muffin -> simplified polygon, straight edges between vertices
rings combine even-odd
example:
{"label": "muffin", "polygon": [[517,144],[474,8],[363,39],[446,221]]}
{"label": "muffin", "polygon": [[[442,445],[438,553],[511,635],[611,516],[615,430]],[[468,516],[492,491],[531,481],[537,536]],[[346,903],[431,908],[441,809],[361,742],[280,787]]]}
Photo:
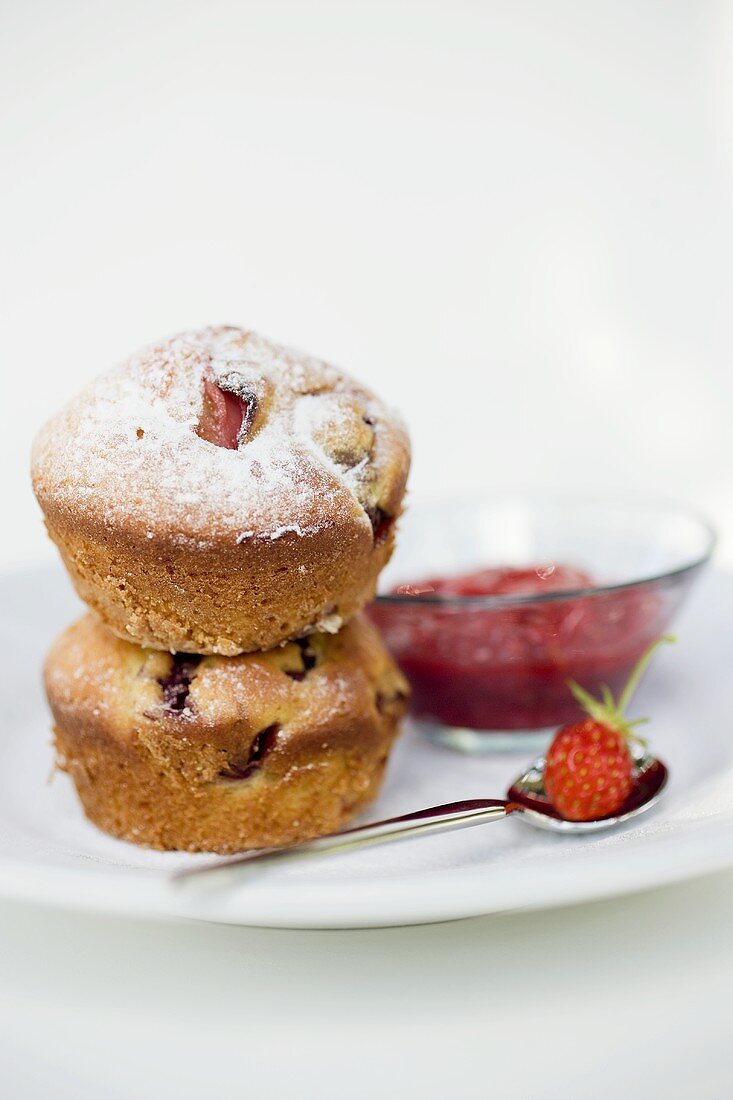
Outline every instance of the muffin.
{"label": "muffin", "polygon": [[51,534],[79,595],[118,636],[148,647],[178,652],[231,655],[269,648],[316,631],[335,632],[373,597],[379,572],[390,557],[409,466],[409,443],[402,422],[369,392],[333,367],[235,327],[218,327],[184,334],[150,347],[95,382],[44,427],[35,441],[32,464],[33,486]]}
{"label": "muffin", "polygon": [[287,844],[336,831],[375,798],[407,702],[408,688],[373,627],[359,615],[336,636],[318,633],[267,652],[234,657],[173,655],[120,640],[89,614],[70,627],[55,641],[45,667],[46,690],[53,715],[58,766],[71,775],[88,818],[111,835],[152,848],[226,853]]}

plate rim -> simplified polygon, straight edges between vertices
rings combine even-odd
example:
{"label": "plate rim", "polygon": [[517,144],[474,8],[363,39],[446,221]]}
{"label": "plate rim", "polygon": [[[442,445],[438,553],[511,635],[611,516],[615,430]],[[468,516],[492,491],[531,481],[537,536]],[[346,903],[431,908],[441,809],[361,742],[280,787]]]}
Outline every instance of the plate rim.
{"label": "plate rim", "polygon": [[[0,899],[58,907],[71,911],[164,920],[182,919],[285,929],[339,929],[417,925],[518,911],[550,909],[646,891],[733,867],[733,816],[725,816],[733,806],[673,829],[646,834],[635,844],[633,830],[621,828],[630,842],[578,851],[577,876],[558,876],[554,859],[524,875],[520,864],[504,864],[496,877],[489,862],[485,880],[477,873],[477,865],[416,871],[389,878],[389,892],[374,890],[379,878],[314,879],[306,891],[302,880],[281,882],[264,880],[223,890],[214,888],[205,876],[175,885],[166,869],[105,864],[105,875],[95,875],[95,860],[74,867],[25,860],[14,855],[0,854]],[[0,587],[21,575],[39,577],[59,572],[49,561],[0,568]],[[709,578],[731,583],[733,571],[712,568]],[[528,828],[520,822],[505,822],[503,828]],[[733,777],[733,762],[719,774]]]}
{"label": "plate rim", "polygon": [[[478,887],[475,867],[411,873],[391,880],[390,898],[375,898],[374,878],[344,881],[316,880],[306,892],[302,882],[268,883],[263,891],[253,888],[248,899],[246,880],[224,892],[200,878],[195,888],[174,883],[164,871],[109,867],[103,878],[94,875],[93,866],[76,868],[29,863],[18,859],[0,856],[0,899],[26,902],[82,912],[153,919],[188,919],[245,926],[290,929],[341,929],[417,925],[521,911],[552,909],[638,893],[733,868],[733,821],[710,820],[685,833],[671,832],[645,838],[643,845],[618,845],[604,852],[601,872],[585,877],[580,873],[569,890],[567,877],[553,877],[556,867],[532,868],[531,886],[521,881],[530,876],[502,867],[500,891]],[[577,854],[579,872],[588,864],[599,866],[598,850],[586,849]],[[650,874],[649,848],[654,847],[657,858]],[[433,889],[433,902],[425,900],[426,885]],[[296,901],[297,915],[289,916]]]}

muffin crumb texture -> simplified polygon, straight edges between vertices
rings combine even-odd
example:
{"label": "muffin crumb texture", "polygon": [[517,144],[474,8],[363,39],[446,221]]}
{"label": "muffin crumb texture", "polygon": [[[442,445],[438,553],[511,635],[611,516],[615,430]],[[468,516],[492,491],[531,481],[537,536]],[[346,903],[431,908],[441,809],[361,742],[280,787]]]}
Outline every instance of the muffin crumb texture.
{"label": "muffin crumb texture", "polygon": [[408,687],[371,625],[359,615],[334,636],[320,633],[266,652],[228,658],[168,653],[146,649],[116,638],[90,614],[61,634],[48,657],[45,673],[47,692],[53,714],[58,765],[72,776],[88,818],[111,835],[153,848],[226,853],[293,843],[338,830],[376,797],[393,740],[407,705]]}
{"label": "muffin crumb texture", "polygon": [[409,444],[402,421],[366,389],[332,366],[235,327],[218,327],[187,333],[151,346],[96,381],[40,431],[33,451],[33,483],[47,526],[80,596],[118,636],[152,647],[196,653],[228,655],[266,649],[332,623],[348,621],[374,594],[378,575],[391,554],[409,466]]}

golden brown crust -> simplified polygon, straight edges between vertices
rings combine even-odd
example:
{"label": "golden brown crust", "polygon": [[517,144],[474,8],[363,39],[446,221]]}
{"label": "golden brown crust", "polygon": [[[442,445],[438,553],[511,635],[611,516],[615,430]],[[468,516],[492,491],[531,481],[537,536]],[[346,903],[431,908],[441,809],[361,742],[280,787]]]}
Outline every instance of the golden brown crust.
{"label": "golden brown crust", "polygon": [[295,842],[339,829],[376,796],[393,739],[406,706],[408,688],[369,622],[358,616],[336,636],[319,634],[273,651],[231,658],[173,656],[119,640],[89,614],[62,633],[48,656],[45,673],[46,688],[54,719],[59,765],[72,776],[88,818],[114,836],[154,848],[227,853]]}
{"label": "golden brown crust", "polygon": [[201,654],[212,653],[229,656],[269,648],[317,629],[336,631],[374,597],[380,572],[393,552],[394,534],[391,530],[380,544],[374,545],[371,531],[358,524],[343,529],[325,528],[317,535],[302,537],[290,532],[273,542],[254,540],[245,548],[229,543],[193,551],[166,539],[131,539],[48,505],[45,523],[79,595],[118,636],[152,648]]}
{"label": "golden brown crust", "polygon": [[[34,490],[77,592],[119,636],[159,649],[228,655],[268,648],[317,629],[335,630],[373,597],[379,572],[390,557],[409,466],[409,443],[402,423],[368,391],[328,365],[231,327],[189,333],[152,347],[95,383],[45,426],[35,443],[32,467]],[[218,446],[199,434],[207,385],[231,386],[256,396],[252,421],[235,449]]]}

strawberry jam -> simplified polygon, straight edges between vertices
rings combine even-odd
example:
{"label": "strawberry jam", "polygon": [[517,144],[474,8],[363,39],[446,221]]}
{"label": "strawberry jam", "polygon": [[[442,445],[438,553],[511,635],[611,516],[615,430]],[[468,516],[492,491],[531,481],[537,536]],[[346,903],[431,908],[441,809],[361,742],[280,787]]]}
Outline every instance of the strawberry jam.
{"label": "strawberry jam", "polygon": [[[369,611],[412,686],[412,708],[414,715],[450,726],[484,730],[529,730],[560,725],[577,719],[581,712],[566,684],[572,678],[593,693],[602,682],[619,692],[643,651],[663,630],[682,592],[671,595],[662,581],[579,595],[577,591],[594,586],[594,580],[580,569],[560,564],[519,568],[488,568],[455,577],[430,578],[395,589],[392,595],[411,598],[379,601]],[[501,597],[489,602],[480,597]]]}

